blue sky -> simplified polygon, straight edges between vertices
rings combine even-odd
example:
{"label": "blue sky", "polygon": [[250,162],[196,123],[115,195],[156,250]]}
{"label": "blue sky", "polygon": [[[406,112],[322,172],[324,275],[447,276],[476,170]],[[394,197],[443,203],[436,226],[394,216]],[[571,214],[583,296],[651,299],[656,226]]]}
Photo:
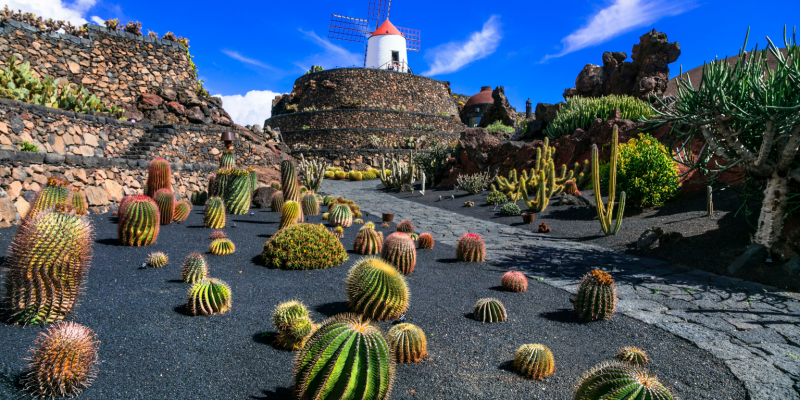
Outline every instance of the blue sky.
{"label": "blue sky", "polygon": [[[766,35],[781,45],[783,25],[800,25],[800,0],[792,0],[567,0],[548,2],[514,1],[491,2],[472,0],[454,2],[411,0],[393,0],[390,19],[397,26],[420,29],[422,33],[422,53],[409,53],[409,62],[415,72],[451,82],[453,92],[470,95],[476,93],[480,86],[504,86],[511,104],[521,111],[527,98],[534,102],[559,102],[564,89],[574,86],[574,79],[586,63],[600,64],[603,51],[623,51],[628,53],[641,35],[654,28],[667,34],[669,39],[680,43],[682,53],[677,62],[670,65],[672,76],[676,76],[681,65],[687,70],[715,57],[736,54],[743,41],[747,28],[751,28],[749,47],[757,43],[763,49]],[[168,31],[188,38],[200,75],[210,93],[223,96],[225,107],[239,124],[263,123],[275,94],[291,91],[294,80],[315,63],[327,68],[363,63],[363,45],[327,39],[331,13],[366,18],[369,0],[223,2],[199,0],[193,2],[144,0],[79,0],[72,2],[57,0],[6,0],[10,7],[46,16],[80,22],[118,18],[123,22],[138,20],[144,27],[162,34]]]}

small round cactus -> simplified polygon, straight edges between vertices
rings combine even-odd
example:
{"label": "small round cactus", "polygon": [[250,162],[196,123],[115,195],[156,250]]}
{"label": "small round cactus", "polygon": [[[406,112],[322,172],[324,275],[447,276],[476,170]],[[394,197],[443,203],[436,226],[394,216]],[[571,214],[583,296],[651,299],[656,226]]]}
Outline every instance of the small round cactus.
{"label": "small round cactus", "polygon": [[356,253],[364,255],[371,255],[380,253],[383,245],[383,240],[374,229],[374,224],[370,223],[367,223],[360,228],[357,234],[354,242],[353,249]]}
{"label": "small round cactus", "polygon": [[501,281],[501,285],[504,290],[511,292],[526,292],[528,284],[526,276],[522,273],[518,271],[508,271],[502,276]]}
{"label": "small round cactus", "polygon": [[342,204],[338,204],[329,212],[328,221],[330,225],[336,226],[351,227],[353,219],[353,215],[349,207]]}
{"label": "small round cactus", "polygon": [[184,201],[177,202],[175,206],[174,214],[173,219],[176,222],[182,222],[186,220],[192,210],[192,206],[190,202],[183,200]]}
{"label": "small round cactus", "polygon": [[213,240],[209,247],[209,252],[215,255],[227,255],[231,254],[235,252],[235,245],[229,239],[224,238],[220,239]]}
{"label": "small round cactus", "polygon": [[272,181],[270,184],[270,187],[275,190],[277,191],[281,191],[282,190],[282,186],[280,182],[276,181]]}
{"label": "small round cactus", "polygon": [[279,191],[272,194],[270,198],[270,208],[272,212],[281,212],[284,204],[284,199],[283,192]]}
{"label": "small round cactus", "polygon": [[471,233],[466,233],[457,242],[456,255],[457,261],[474,262],[481,262],[485,261],[485,245],[483,240],[479,235]]}
{"label": "small round cactus", "polygon": [[302,348],[306,340],[313,332],[317,328],[308,315],[308,312],[303,304],[297,301],[287,301],[278,305],[273,313],[273,323],[278,333],[275,343],[280,347],[290,350],[296,350]]}
{"label": "small round cactus", "polygon": [[165,266],[168,262],[168,257],[165,253],[161,252],[153,252],[148,257],[148,265],[154,268],[160,268]]}
{"label": "small round cactus", "polygon": [[290,301],[286,301],[278,304],[273,312],[273,316],[272,320],[276,330],[281,331],[289,329],[293,325],[296,320],[310,317],[306,306],[299,301],[292,300]]}
{"label": "small round cactus", "polygon": [[82,189],[74,187],[70,189],[72,192],[72,205],[78,213],[83,214],[87,213],[88,207],[88,203],[87,198],[85,193]]}
{"label": "small round cactus", "polygon": [[338,180],[342,180],[346,178],[347,176],[347,174],[345,172],[341,171],[336,171],[334,175],[334,179]]}
{"label": "small round cactus", "polygon": [[574,180],[566,180],[564,184],[564,192],[568,194],[575,195],[580,195],[581,193],[578,189],[576,184]]}
{"label": "small round cactus", "polygon": [[121,203],[118,214],[119,218],[117,229],[118,229],[118,239],[123,245],[132,246],[146,246],[154,243],[158,236],[160,225],[160,218],[159,209],[156,203],[149,197],[142,195],[138,195],[125,198],[127,199]]}
{"label": "small round cactus", "polygon": [[657,378],[640,367],[636,367],[617,361],[609,361],[597,365],[583,376],[576,390],[573,400],[601,400],[615,398],[637,400],[673,400],[673,396],[669,390],[661,384]]}
{"label": "small round cactus", "polygon": [[394,320],[407,310],[410,295],[404,277],[392,266],[377,258],[365,258],[352,267],[346,279],[346,290],[350,309],[369,318],[379,320]]}
{"label": "small round cactus", "polygon": [[401,232],[396,232],[389,235],[384,242],[381,253],[381,257],[393,266],[404,275],[408,275],[414,270],[416,263],[416,252],[415,243],[408,234]]}
{"label": "small round cactus", "polygon": [[195,283],[190,290],[187,298],[186,311],[190,314],[195,316],[200,315],[223,314],[231,308],[231,291],[228,285],[224,282],[220,280],[212,278],[208,278]]}
{"label": "small round cactus", "polygon": [[217,229],[224,228],[226,223],[226,214],[224,204],[220,197],[212,197],[208,199],[205,207],[204,218],[204,226],[208,228]]}
{"label": "small round cactus", "polygon": [[641,366],[649,362],[649,358],[645,351],[637,347],[630,346],[621,348],[616,357],[619,361],[632,365],[637,366]]}
{"label": "small round cactus", "polygon": [[341,226],[336,226],[336,227],[332,229],[332,232],[335,237],[339,239],[345,238],[344,237],[344,228]]}
{"label": "small round cactus", "polygon": [[300,214],[300,206],[297,202],[289,200],[284,203],[281,212],[279,227],[281,229],[298,223],[298,218]]}
{"label": "small round cactus", "polygon": [[396,229],[398,232],[409,233],[409,234],[413,232],[414,230],[414,226],[408,219],[402,221],[396,225]]}
{"label": "small round cactus", "polygon": [[329,217],[329,213],[323,213],[321,218],[323,219],[321,220],[328,220]]}
{"label": "small round cactus", "polygon": [[181,277],[184,283],[195,283],[207,278],[208,276],[208,265],[204,256],[198,252],[189,253],[182,266]]}
{"label": "small round cactus", "polygon": [[227,234],[223,231],[218,229],[212,232],[209,238],[212,240],[224,238],[227,238]]}
{"label": "small round cactus", "polygon": [[361,181],[363,178],[362,173],[358,171],[350,171],[349,176],[348,176],[350,181]]}
{"label": "small round cactus", "polygon": [[310,193],[303,196],[302,201],[303,212],[305,215],[314,216],[319,215],[319,204],[316,194]]}
{"label": "small round cactus", "polygon": [[504,306],[499,300],[492,298],[479,299],[475,305],[474,310],[474,317],[477,321],[482,322],[494,323],[497,322],[505,322],[507,319],[507,314]]}
{"label": "small round cactus", "polygon": [[192,205],[203,206],[204,206],[208,198],[208,193],[204,191],[193,191],[192,193],[191,191],[190,201]]}
{"label": "small round cactus", "polygon": [[387,340],[392,349],[397,363],[416,363],[424,360],[427,356],[427,344],[426,337],[423,331],[418,327],[409,323],[402,323],[392,327],[387,334]]}
{"label": "small round cactus", "polygon": [[327,195],[324,197],[323,198],[323,205],[328,206],[331,202],[335,201],[335,198],[331,196]]}
{"label": "small round cactus", "polygon": [[332,171],[326,171],[324,174],[324,178],[327,179],[333,179],[334,177],[334,172]]}
{"label": "small round cactus", "polygon": [[434,240],[431,234],[429,233],[421,233],[417,241],[417,245],[419,249],[433,249],[434,247]]}
{"label": "small round cactus", "polygon": [[615,284],[610,274],[598,269],[594,269],[583,277],[580,282],[576,296],[573,302],[575,311],[582,320],[587,321],[592,321],[603,320],[611,318],[616,309],[617,296]]}
{"label": "small round cactus", "polygon": [[158,205],[160,218],[160,223],[162,226],[170,224],[174,219],[175,199],[172,191],[168,189],[159,189],[155,194],[153,198]]}
{"label": "small round cactus", "polygon": [[530,379],[537,380],[541,380],[554,374],[554,359],[550,349],[543,345],[539,344],[524,344],[516,352],[513,364],[514,368],[517,372]]}

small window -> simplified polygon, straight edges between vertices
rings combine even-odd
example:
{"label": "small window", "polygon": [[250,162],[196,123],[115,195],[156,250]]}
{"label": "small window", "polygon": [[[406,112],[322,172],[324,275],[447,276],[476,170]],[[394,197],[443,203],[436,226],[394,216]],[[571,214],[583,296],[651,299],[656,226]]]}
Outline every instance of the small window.
{"label": "small window", "polygon": [[396,63],[400,62],[399,61],[399,52],[397,51],[392,51],[392,61]]}
{"label": "small window", "polygon": [[476,107],[474,111],[475,112],[480,112],[480,107]]}
{"label": "small window", "polygon": [[475,127],[478,125],[480,117],[470,117],[469,120],[468,126],[471,127]]}

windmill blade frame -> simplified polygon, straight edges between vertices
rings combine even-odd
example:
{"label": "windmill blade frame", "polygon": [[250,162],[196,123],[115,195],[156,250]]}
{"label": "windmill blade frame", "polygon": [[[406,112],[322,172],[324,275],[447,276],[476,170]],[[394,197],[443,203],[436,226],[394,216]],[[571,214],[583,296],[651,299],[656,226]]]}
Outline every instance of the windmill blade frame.
{"label": "windmill blade frame", "polygon": [[421,52],[421,31],[417,29],[405,28],[401,27],[397,27],[406,40],[406,46],[408,51]]}
{"label": "windmill blade frame", "polygon": [[360,43],[365,43],[369,33],[368,29],[370,21],[362,19],[332,14],[331,21],[329,27],[328,38],[355,42]]}
{"label": "windmill blade frame", "polygon": [[374,28],[373,30],[378,28],[381,23],[389,18],[390,9],[391,5],[391,0],[370,0],[368,8],[368,19],[371,24],[374,20]]}

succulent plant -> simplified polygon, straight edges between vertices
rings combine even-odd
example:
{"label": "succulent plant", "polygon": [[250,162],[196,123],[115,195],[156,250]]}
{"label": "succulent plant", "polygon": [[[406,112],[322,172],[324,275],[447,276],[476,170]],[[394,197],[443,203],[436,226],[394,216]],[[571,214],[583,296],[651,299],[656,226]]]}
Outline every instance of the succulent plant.
{"label": "succulent plant", "polygon": [[240,215],[246,214],[249,210],[251,202],[251,198],[252,192],[250,188],[249,174],[248,170],[232,169],[224,172],[226,179],[226,188],[224,200],[226,209],[229,214]]}
{"label": "succulent plant", "polygon": [[223,314],[231,308],[231,291],[228,285],[224,282],[220,280],[212,278],[208,278],[195,283],[191,288],[188,295],[186,307],[186,311],[191,315],[202,315]]}
{"label": "succulent plant", "polygon": [[165,253],[161,252],[153,252],[148,257],[148,265],[154,268],[160,268],[165,266],[168,262],[168,257]]}
{"label": "succulent plant", "polygon": [[258,175],[254,168],[252,167],[248,167],[250,188],[251,192],[255,192],[258,188]]}
{"label": "succulent plant", "polygon": [[353,221],[354,224],[362,224],[364,223],[363,219],[357,218],[356,217]]}
{"label": "succulent plant", "polygon": [[287,301],[278,305],[273,313],[273,323],[278,333],[275,343],[280,347],[291,350],[296,350],[302,348],[306,340],[315,330],[316,326],[310,318],[304,305],[297,301]]}
{"label": "succulent plant", "polygon": [[336,238],[340,239],[344,238],[344,231],[343,227],[339,226],[337,226],[331,230],[333,234]]}
{"label": "succulent plant", "polygon": [[598,269],[594,269],[583,277],[580,282],[576,296],[573,302],[575,311],[582,320],[587,321],[605,320],[611,318],[615,310],[617,299],[616,287],[611,275]]}
{"label": "succulent plant", "polygon": [[219,229],[217,229],[213,231],[209,237],[212,240],[223,238],[227,238],[227,234],[223,231]]}
{"label": "succulent plant", "polygon": [[395,319],[405,312],[408,306],[410,294],[403,276],[392,266],[378,258],[366,258],[361,260],[351,268],[346,279],[346,289],[349,307],[353,311],[363,315],[368,318],[378,320],[390,320]]}
{"label": "succulent plant", "polygon": [[321,217],[323,221],[324,220],[328,220],[329,217],[329,213],[323,213]]}
{"label": "succulent plant", "polygon": [[381,252],[381,258],[392,265],[405,276],[413,272],[416,263],[416,252],[415,243],[408,234],[401,232],[396,232],[389,235],[384,242]]}
{"label": "succulent plant", "polygon": [[551,230],[551,228],[547,226],[546,222],[541,222],[538,227],[538,232],[541,233],[549,233]]}
{"label": "succulent plant", "polygon": [[231,176],[228,172],[230,170],[219,169],[216,174],[214,179],[213,186],[209,191],[209,196],[214,197],[219,197],[224,200],[227,195],[228,185],[230,181]]}
{"label": "succulent plant", "polygon": [[413,232],[409,234],[410,238],[415,242],[419,239],[419,235]]}
{"label": "succulent plant", "polygon": [[347,176],[347,174],[345,172],[341,171],[336,171],[334,174],[334,179],[337,180],[342,180],[346,178]]}
{"label": "succulent plant", "polygon": [[159,189],[166,189],[172,191],[171,176],[171,168],[169,162],[163,158],[155,158],[150,162],[148,170],[148,175],[146,183],[146,195],[152,198]]}
{"label": "succulent plant", "polygon": [[635,366],[641,366],[649,362],[649,358],[645,351],[637,347],[629,346],[621,348],[616,356],[616,359],[622,362]]}
{"label": "succulent plant", "polygon": [[509,202],[503,205],[500,210],[500,214],[506,216],[513,216],[520,215],[521,211],[519,207],[514,203]]}
{"label": "succulent plant", "polygon": [[474,317],[477,321],[482,322],[494,323],[499,322],[505,322],[507,319],[507,315],[506,310],[502,303],[498,300],[493,298],[486,298],[478,300],[474,307]]}
{"label": "succulent plant", "polygon": [[31,220],[35,218],[40,214],[58,205],[72,205],[72,192],[68,186],[69,182],[62,178],[54,177],[50,177],[46,186],[41,189],[37,194],[28,212],[25,217],[25,220]]}
{"label": "succulent plant", "polygon": [[574,180],[566,180],[564,184],[564,192],[568,194],[577,195],[575,194],[579,195],[581,194],[577,187],[577,185]]}
{"label": "succulent plant", "polygon": [[34,396],[41,398],[74,397],[80,394],[82,390],[89,387],[97,373],[98,353],[98,342],[95,334],[91,329],[73,322],[59,322],[48,327],[46,331],[39,333],[31,351],[32,355],[28,360],[28,371],[20,381],[24,388]]}
{"label": "succulent plant", "polygon": [[300,206],[297,202],[289,200],[290,201],[285,202],[282,208],[280,220],[279,229],[282,229],[288,226],[296,224],[298,216],[300,213]]}
{"label": "succulent plant", "polygon": [[190,200],[192,205],[196,205],[201,206],[205,205],[206,202],[208,198],[208,193],[204,191],[193,191],[190,196]]}
{"label": "succulent plant", "polygon": [[313,216],[319,215],[319,205],[316,194],[310,193],[302,196],[302,202],[303,214]]}
{"label": "succulent plant", "polygon": [[174,195],[170,189],[160,189],[154,194],[153,198],[158,206],[160,226],[168,225],[172,222],[174,218],[175,200]]}
{"label": "succulent plant", "polygon": [[235,252],[235,246],[232,241],[226,238],[216,239],[212,241],[209,247],[209,252],[215,255],[227,255],[231,254]]}
{"label": "succulent plant", "polygon": [[417,245],[419,249],[433,249],[434,247],[434,239],[433,239],[431,234],[429,233],[421,233],[417,241]]}
{"label": "succulent plant", "polygon": [[132,246],[146,246],[154,243],[157,239],[160,227],[160,218],[159,209],[155,201],[144,195],[129,196],[119,207],[118,236],[119,240],[123,245]]}
{"label": "succulent plant", "polygon": [[190,214],[192,210],[192,205],[189,201],[183,200],[176,203],[174,212],[173,217],[174,222],[182,222],[186,220]]}
{"label": "succulent plant", "polygon": [[282,189],[281,183],[277,181],[273,181],[270,183],[270,187],[275,190],[277,191],[281,191]]}
{"label": "succulent plant", "polygon": [[323,197],[323,205],[328,206],[331,202],[335,201],[335,198],[327,195]]}
{"label": "succulent plant", "polygon": [[327,179],[333,179],[335,175],[336,174],[332,171],[326,171],[324,174],[324,178]]}
{"label": "succulent plant", "polygon": [[501,281],[501,285],[504,290],[511,292],[525,292],[528,286],[527,277],[522,273],[518,271],[508,271],[502,276]]}
{"label": "succulent plant", "polygon": [[272,212],[281,212],[284,204],[284,199],[283,192],[279,191],[272,194],[270,198],[270,208]]}
{"label": "succulent plant", "polygon": [[87,198],[85,193],[82,189],[74,187],[70,189],[72,192],[72,205],[76,212],[81,214],[85,214],[88,210],[88,203]]}
{"label": "succulent plant", "polygon": [[542,344],[524,344],[516,352],[513,364],[514,368],[517,372],[530,379],[537,380],[541,380],[554,374],[554,359],[551,350]]}
{"label": "succulent plant", "polygon": [[235,155],[232,150],[224,150],[220,155],[219,161],[219,165],[220,169],[224,169],[228,170],[236,168],[236,159]]}
{"label": "succulent plant", "polygon": [[412,233],[414,230],[414,226],[408,219],[402,221],[396,225],[396,231],[406,233]]}
{"label": "succulent plant", "polygon": [[43,324],[61,320],[72,311],[82,288],[83,280],[88,271],[92,253],[93,229],[87,217],[75,214],[70,205],[60,205],[55,208],[41,213],[33,219],[20,225],[19,229],[12,242],[6,264],[8,272],[6,277],[8,306],[11,321],[22,324]]}
{"label": "succulent plant", "polygon": [[418,327],[409,323],[402,323],[392,327],[387,334],[387,340],[392,349],[397,363],[416,363],[424,360],[427,356],[427,344],[426,337],[423,331]]}
{"label": "succulent plant", "polygon": [[300,223],[280,230],[276,233],[265,243],[262,257],[268,267],[295,270],[323,269],[343,264],[348,258],[347,253],[339,240],[321,224]]}
{"label": "succulent plant", "polygon": [[295,359],[295,390],[299,399],[319,400],[339,398],[344,399],[387,400],[390,394],[394,377],[394,363],[390,349],[379,329],[357,316],[349,314],[341,314],[326,320],[307,341],[302,350]]}
{"label": "succulent plant", "polygon": [[349,207],[342,204],[338,204],[329,212],[328,219],[328,223],[333,226],[338,226],[349,227],[352,225],[353,217],[352,213]]}
{"label": "succulent plant", "polygon": [[673,400],[673,396],[669,390],[661,384],[655,376],[649,374],[646,370],[617,361],[607,361],[596,366],[583,375],[574,395],[574,400],[594,400],[613,399],[636,400]]}
{"label": "succulent plant", "polygon": [[383,222],[381,226],[383,227],[381,228],[389,228],[390,226],[391,225],[387,222]]}
{"label": "succulent plant", "polygon": [[366,255],[371,255],[380,253],[383,246],[383,240],[374,229],[374,224],[368,223],[361,227],[355,238],[353,249],[357,254]]}
{"label": "succulent plant", "polygon": [[219,229],[224,228],[226,223],[226,216],[224,204],[221,198],[217,197],[212,197],[208,199],[205,207],[204,216],[204,225],[206,228]]}
{"label": "succulent plant", "polygon": [[181,271],[181,277],[184,283],[195,283],[205,279],[208,277],[208,264],[204,256],[198,252],[191,252],[184,261]]}
{"label": "succulent plant", "polygon": [[309,318],[309,314],[306,306],[299,301],[293,300],[292,301],[288,301],[278,304],[273,312],[273,316],[272,321],[277,331],[284,331],[290,329],[296,320],[304,318]]}
{"label": "succulent plant", "polygon": [[492,204],[502,204],[508,202],[508,198],[507,197],[503,192],[497,191],[492,191],[487,197],[486,203],[491,205]]}
{"label": "succulent plant", "polygon": [[466,233],[457,242],[456,255],[457,261],[474,262],[481,262],[485,261],[485,245],[482,239],[479,235],[471,233]]}
{"label": "succulent plant", "polygon": [[358,171],[351,171],[349,174],[349,180],[352,181],[361,181],[363,178],[362,173]]}
{"label": "succulent plant", "polygon": [[216,174],[210,174],[208,178],[207,195],[207,197],[217,197],[221,196],[216,192]]}
{"label": "succulent plant", "polygon": [[[281,184],[283,189],[284,199],[286,201],[296,201],[299,205],[302,201],[300,189],[294,165],[292,162],[287,160],[282,162],[280,167],[281,173]],[[297,220],[299,222],[304,222],[305,218],[301,208]]]}

